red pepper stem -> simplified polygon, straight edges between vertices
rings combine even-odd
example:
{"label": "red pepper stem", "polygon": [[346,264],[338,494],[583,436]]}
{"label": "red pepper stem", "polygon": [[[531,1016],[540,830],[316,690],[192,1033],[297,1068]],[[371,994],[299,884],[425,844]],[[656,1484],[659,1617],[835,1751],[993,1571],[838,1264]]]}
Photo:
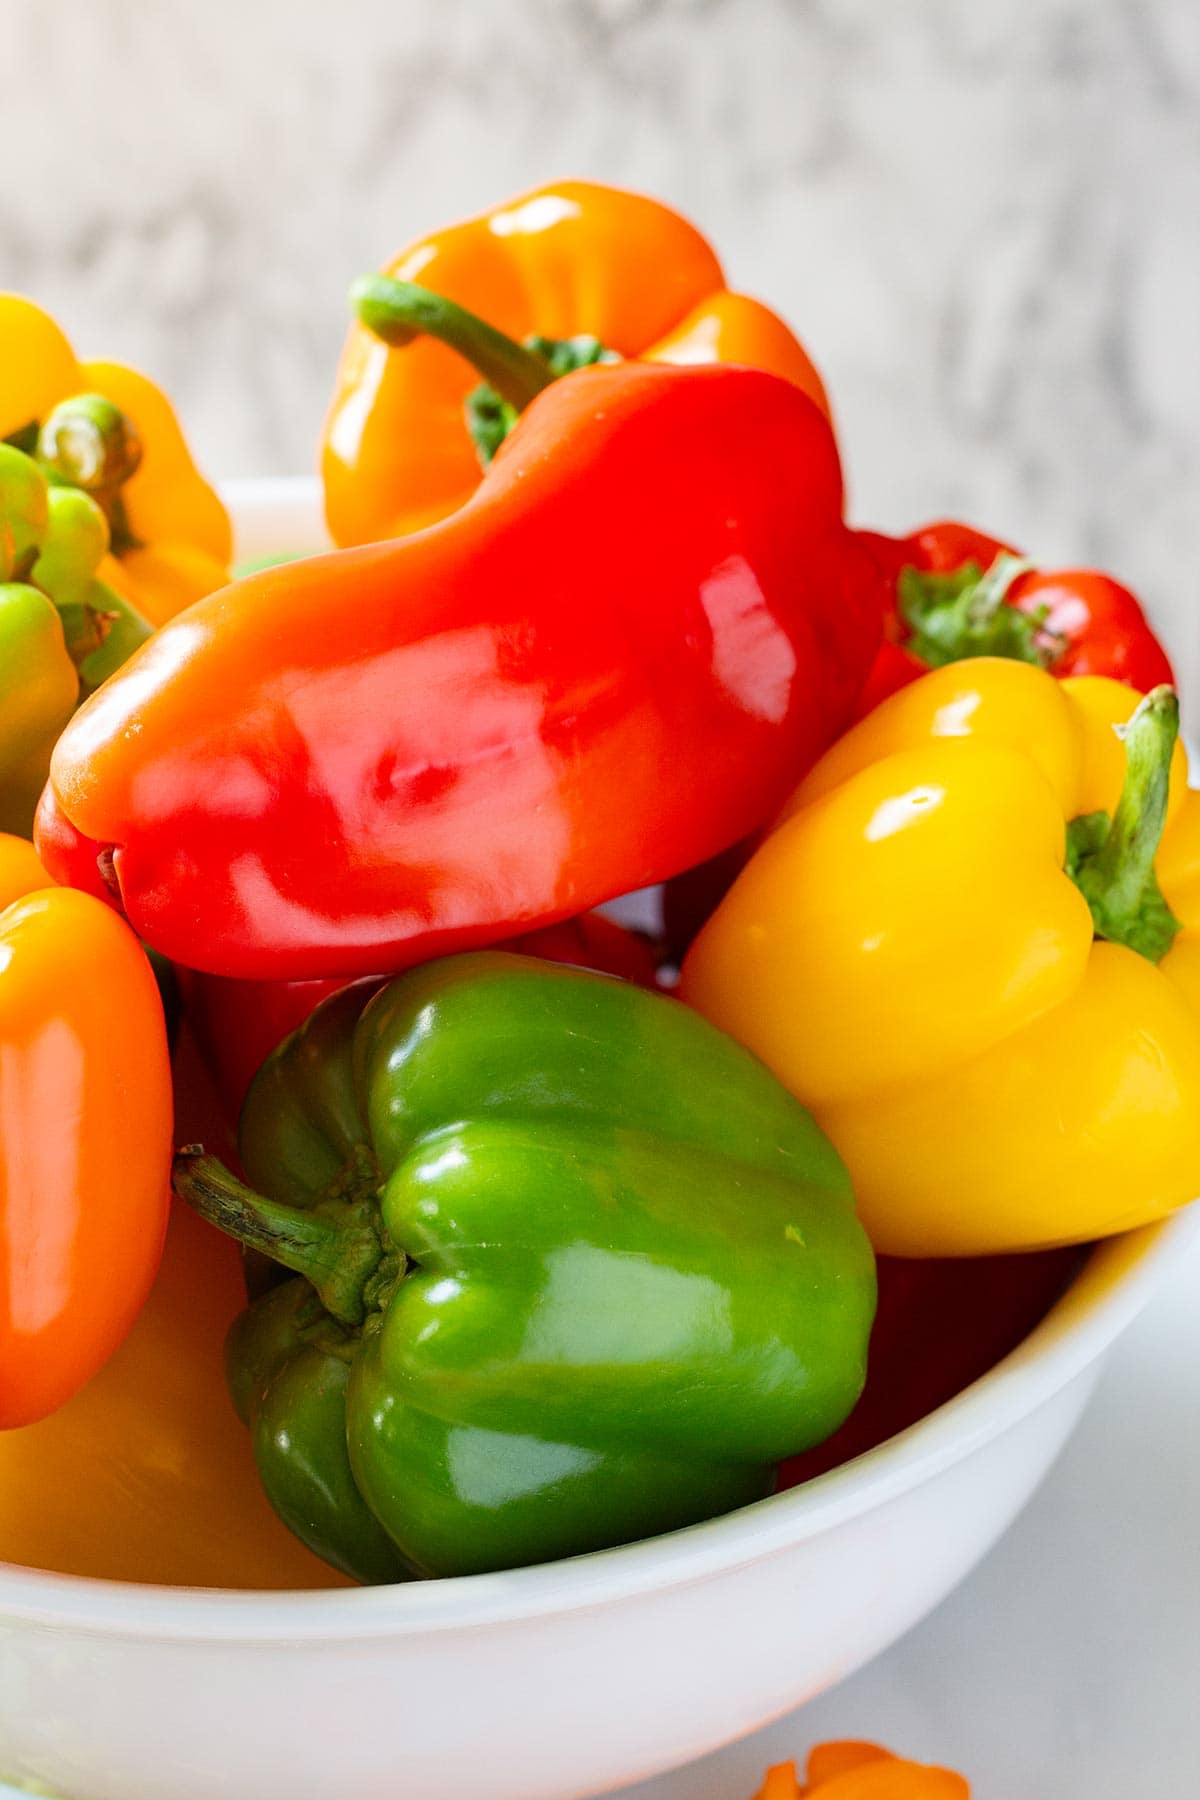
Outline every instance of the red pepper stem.
{"label": "red pepper stem", "polygon": [[1068,832],[1069,868],[1092,913],[1097,936],[1132,949],[1158,963],[1181,928],[1158,888],[1154,863],[1166,820],[1173,752],[1179,729],[1179,703],[1174,689],[1163,684],[1143,698],[1126,726],[1116,728],[1125,745],[1127,771],[1111,823],[1105,814],[1091,814],[1072,822]]}
{"label": "red pepper stem", "polygon": [[433,337],[462,355],[504,400],[520,411],[556,378],[546,359],[447,298],[418,285],[377,274],[360,278],[351,288],[351,304],[362,325],[391,347],[403,347],[421,335]]}
{"label": "red pepper stem", "polygon": [[276,1262],[308,1278],[328,1311],[346,1325],[359,1325],[365,1316],[364,1289],[384,1258],[380,1236],[363,1203],[335,1203],[307,1211],[259,1195],[239,1181],[217,1157],[204,1152],[202,1145],[185,1146],[173,1160],[172,1183],[175,1193],[208,1222],[246,1246],[261,1251]]}

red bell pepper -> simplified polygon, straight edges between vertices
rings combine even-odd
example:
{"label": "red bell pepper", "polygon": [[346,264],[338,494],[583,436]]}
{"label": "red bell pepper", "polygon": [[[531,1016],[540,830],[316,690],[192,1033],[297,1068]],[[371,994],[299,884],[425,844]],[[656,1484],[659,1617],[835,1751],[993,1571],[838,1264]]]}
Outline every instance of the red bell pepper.
{"label": "red bell pepper", "polygon": [[1134,594],[1106,574],[1087,569],[1039,570],[1002,542],[959,522],[941,521],[898,540],[875,532],[862,534],[885,579],[884,640],[857,708],[858,718],[931,667],[974,655],[1001,655],[1038,664],[1061,676],[1103,675],[1122,681],[1143,692],[1174,681],[1171,665]]}
{"label": "red bell pepper", "polygon": [[58,745],[38,839],[57,879],[93,887],[98,864],[139,935],[177,963],[246,979],[390,971],[547,924],[696,864],[763,823],[849,718],[880,638],[879,571],[842,519],[842,476],[830,425],[810,399],[784,379],[733,365],[687,369],[633,362],[584,368],[553,383],[528,406],[470,503],[441,523],[405,539],[266,570],[207,599],[165,627],[73,718]]}

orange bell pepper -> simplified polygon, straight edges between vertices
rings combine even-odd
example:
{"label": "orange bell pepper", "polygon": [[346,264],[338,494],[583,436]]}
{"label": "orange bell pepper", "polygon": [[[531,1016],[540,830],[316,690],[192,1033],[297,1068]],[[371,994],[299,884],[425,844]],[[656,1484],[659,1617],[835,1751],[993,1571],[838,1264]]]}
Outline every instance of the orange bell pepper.
{"label": "orange bell pepper", "polygon": [[[83,893],[44,885],[11,902],[0,915],[0,1427],[22,1426],[51,1413],[93,1376],[124,1339],[148,1293],[162,1250],[172,1143],[170,1070],[162,1008],[152,970],[132,932],[109,907]],[[0,876],[9,891],[40,878],[28,851],[6,840],[0,855]]]}
{"label": "orange bell pepper", "polygon": [[805,1800],[806,1796],[819,1793],[827,1800],[969,1800],[970,1788],[962,1777],[944,1769],[903,1760],[871,1743],[846,1741],[816,1746],[809,1758],[804,1785],[799,1782],[794,1762],[772,1766],[755,1800]]}
{"label": "orange bell pepper", "polygon": [[[591,182],[567,181],[533,191],[406,247],[388,265],[387,273],[457,302],[515,340],[535,335],[559,341],[586,332],[615,355],[686,364],[735,361],[773,372],[797,384],[829,416],[824,386],[807,353],[782,320],[758,300],[730,291],[715,253],[695,228],[669,208],[650,198]],[[468,499],[480,480],[480,467],[464,419],[464,403],[480,376],[459,353],[427,336],[393,350],[357,322],[346,341],[322,438],[321,461],[328,527],[335,542],[346,546],[403,534],[442,519]]]}
{"label": "orange bell pepper", "polygon": [[[250,1439],[230,1404],[223,1374],[222,1346],[226,1331],[246,1300],[237,1248],[180,1205],[172,1212],[161,1269],[130,1335],[105,1368],[53,1416],[21,1429],[0,1432],[0,1561],[81,1576],[176,1585],[280,1590],[348,1585],[347,1580],[311,1555],[271,1512],[255,1472]],[[221,1143],[221,1124],[193,1048],[185,1037],[177,1063],[178,1133],[182,1141],[197,1134]]]}

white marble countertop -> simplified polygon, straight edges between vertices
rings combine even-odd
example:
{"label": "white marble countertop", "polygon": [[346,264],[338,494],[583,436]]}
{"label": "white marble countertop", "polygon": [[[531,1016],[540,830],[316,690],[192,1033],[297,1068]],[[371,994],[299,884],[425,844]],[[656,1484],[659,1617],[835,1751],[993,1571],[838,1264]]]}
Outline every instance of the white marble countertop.
{"label": "white marble countertop", "polygon": [[748,1800],[769,1763],[803,1757],[810,1744],[834,1737],[869,1737],[923,1760],[940,1762],[969,1776],[974,1800],[1178,1800],[1195,1793],[1200,1741],[1196,1688],[1200,1670],[1200,1247],[1198,1243],[1172,1281],[1117,1347],[1080,1429],[1027,1511],[971,1578],[907,1638],[844,1684],[757,1735],[683,1770],[625,1791],[622,1800]]}

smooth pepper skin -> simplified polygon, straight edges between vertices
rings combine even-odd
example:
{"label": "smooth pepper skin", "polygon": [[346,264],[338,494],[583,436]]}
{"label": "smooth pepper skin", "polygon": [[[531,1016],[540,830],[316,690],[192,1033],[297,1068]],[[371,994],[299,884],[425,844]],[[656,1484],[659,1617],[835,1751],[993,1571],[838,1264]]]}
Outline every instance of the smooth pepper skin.
{"label": "smooth pepper skin", "polygon": [[746,368],[679,369],[629,362],[581,369],[552,383],[524,413],[470,504],[438,526],[401,540],[264,571],[211,597],[162,630],[77,714],[58,744],[37,842],[56,877],[95,891],[99,855],[139,936],[185,966],[247,979],[381,972],[539,927],[691,866],[760,825],[849,717],[879,633],[878,569],[843,523],[840,466],[828,422],[793,384]]}
{"label": "smooth pepper skin", "polygon": [[121,1343],[146,1297],[159,1262],[166,1225],[171,1145],[171,1078],[162,1008],[153,974],[132,932],[111,910],[83,893],[45,888],[14,900],[0,916],[0,1428],[28,1424],[47,1415],[83,1386]]}
{"label": "smooth pepper skin", "polygon": [[[219,1169],[215,1206],[205,1158],[186,1151],[176,1161],[176,1189],[208,1216],[313,1277],[339,1325],[294,1284],[267,1293],[234,1340],[234,1389],[246,1417],[271,1419],[270,1445],[257,1448],[268,1491],[310,1546],[365,1579],[380,1579],[357,1506],[343,1537],[327,1504],[289,1505],[306,1484],[330,1494],[343,1487],[346,1451],[358,1494],[412,1569],[424,1575],[462,1574],[554,1559],[682,1526],[765,1495],[780,1457],[835,1430],[860,1392],[875,1298],[874,1264],[841,1163],[806,1113],[753,1058],[677,1003],[615,979],[491,951],[441,960],[401,976],[362,1004],[371,985],[334,994],[267,1063],[246,1097],[239,1142],[246,1178],[273,1201],[264,1236],[237,1214],[241,1187]],[[321,1388],[323,1358],[349,1355],[343,1430],[329,1430],[326,1470],[317,1469],[315,1413],[333,1400]],[[301,1409],[299,1472],[283,1468],[293,1408]],[[274,1347],[289,1330],[300,1339],[308,1373]],[[317,1233],[314,1262],[295,1250],[305,1227]]]}
{"label": "smooth pepper skin", "polygon": [[799,1780],[794,1762],[776,1765],[768,1771],[763,1785],[753,1800],[803,1800],[817,1793],[825,1800],[970,1800],[970,1787],[964,1778],[946,1769],[902,1759],[872,1743],[860,1741],[836,1741],[816,1746],[809,1757],[803,1784]]}
{"label": "smooth pepper skin", "polygon": [[[937,521],[898,539],[868,531],[862,538],[879,565],[885,584],[884,640],[857,709],[861,718],[890,694],[947,660],[997,653],[1047,668],[1060,678],[1092,675],[1120,680],[1142,693],[1174,680],[1171,664],[1135,595],[1109,575],[1090,569],[1043,570],[999,540],[958,521]],[[907,612],[924,597],[940,604],[943,630],[920,631]],[[990,604],[983,589],[989,577],[996,577]],[[965,581],[972,587],[973,601],[959,590]]]}
{"label": "smooth pepper skin", "polygon": [[[809,357],[785,324],[760,301],[728,290],[718,259],[701,235],[677,213],[651,198],[595,183],[569,180],[532,191],[408,246],[388,265],[388,273],[445,295],[519,341],[532,334],[559,340],[587,332],[616,354],[681,364],[740,363],[768,370],[797,384],[827,414],[825,391]],[[355,545],[419,529],[453,512],[468,499],[480,481],[480,467],[464,419],[464,403],[480,377],[460,355],[429,338],[394,351],[356,322],[345,345],[320,450],[327,519],[335,543]]]}
{"label": "smooth pepper skin", "polygon": [[[1166,824],[1152,870],[1180,929],[1148,954],[1119,941],[1094,941],[1098,923],[1066,867],[1069,822],[1114,817],[1126,772],[1126,751],[1112,727],[1130,720],[1139,698],[1121,683],[1088,676],[1062,681],[1021,662],[981,659],[941,667],[887,700],[822,758],[690,949],[681,974],[684,998],[758,1054],[813,1112],[849,1164],[861,1215],[878,1251],[905,1256],[971,1255],[1086,1240],[1158,1218],[1200,1192],[1200,795],[1186,792],[1184,754],[1177,744],[1162,787]],[[1139,924],[1159,905],[1151,894],[1137,911]]]}
{"label": "smooth pepper skin", "polygon": [[120,532],[98,571],[99,579],[115,591],[142,618],[157,626],[193,601],[228,582],[232,542],[230,519],[217,493],[199,473],[170,402],[155,384],[138,372],[108,361],[80,362],[61,329],[48,313],[23,295],[0,292],[0,337],[5,353],[0,379],[0,437],[25,442],[60,404],[80,394],[101,394],[135,425],[142,452],[136,469],[118,485]]}

